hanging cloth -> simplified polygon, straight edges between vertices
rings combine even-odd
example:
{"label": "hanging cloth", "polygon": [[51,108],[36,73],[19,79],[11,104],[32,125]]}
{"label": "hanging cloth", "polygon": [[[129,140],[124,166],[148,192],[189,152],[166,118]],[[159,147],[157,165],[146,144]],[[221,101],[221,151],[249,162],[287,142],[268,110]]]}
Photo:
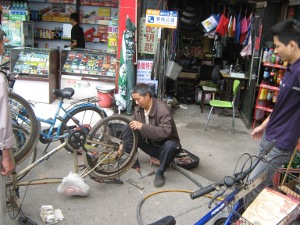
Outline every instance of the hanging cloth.
{"label": "hanging cloth", "polygon": [[248,29],[247,30],[248,26],[246,16],[242,18],[240,22],[241,30],[242,31],[239,33],[244,34],[246,33]]}
{"label": "hanging cloth", "polygon": [[249,32],[249,36],[247,45],[244,47],[240,54],[242,57],[249,56],[253,55],[252,54],[252,43],[251,36],[251,32]]}
{"label": "hanging cloth", "polygon": [[225,8],[223,13],[224,14],[222,14],[218,25],[216,29],[216,32],[220,34],[221,36],[225,36],[228,32],[228,28],[229,20],[226,16],[225,13]]}
{"label": "hanging cloth", "polygon": [[232,29],[233,21],[233,17],[231,14],[230,19],[228,25],[228,37],[233,37],[232,34]]}
{"label": "hanging cloth", "polygon": [[234,38],[235,37],[236,27],[236,18],[237,17],[233,16],[233,20],[232,29],[232,37]]}
{"label": "hanging cloth", "polygon": [[235,36],[235,43],[239,44],[240,37],[241,31],[241,22],[240,24],[241,20],[240,22],[241,13],[239,13],[236,23]]}

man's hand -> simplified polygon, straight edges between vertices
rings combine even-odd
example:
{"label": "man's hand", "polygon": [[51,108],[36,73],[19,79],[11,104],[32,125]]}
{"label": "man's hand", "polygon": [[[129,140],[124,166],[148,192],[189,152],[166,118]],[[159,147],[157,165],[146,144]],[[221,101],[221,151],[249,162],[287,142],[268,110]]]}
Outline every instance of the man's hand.
{"label": "man's hand", "polygon": [[137,121],[131,121],[129,124],[130,128],[134,130],[141,130],[142,126],[142,123]]}
{"label": "man's hand", "polygon": [[257,141],[261,139],[264,131],[265,129],[265,127],[261,126],[256,127],[252,132],[251,135],[254,140]]}
{"label": "man's hand", "polygon": [[2,152],[2,168],[0,173],[2,174],[0,175],[6,176],[11,175],[11,174],[14,170],[15,169],[15,165],[13,164],[15,164],[12,158],[10,153],[10,149],[3,149]]}

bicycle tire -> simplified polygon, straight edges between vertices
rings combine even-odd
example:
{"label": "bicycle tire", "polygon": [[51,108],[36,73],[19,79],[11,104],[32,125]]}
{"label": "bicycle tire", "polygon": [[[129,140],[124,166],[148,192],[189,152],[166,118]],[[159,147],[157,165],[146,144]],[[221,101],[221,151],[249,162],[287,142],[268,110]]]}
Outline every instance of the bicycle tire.
{"label": "bicycle tire", "polygon": [[224,223],[225,223],[227,218],[222,218],[218,219],[217,221],[215,221],[213,225],[224,225]]}
{"label": "bicycle tire", "polygon": [[37,120],[35,116],[35,114],[32,108],[28,102],[22,97],[19,95],[15,93],[10,91],[8,95],[9,101],[10,111],[12,119],[12,123],[23,128],[28,131],[29,136],[25,142],[24,143],[23,142],[21,147],[17,149],[14,153],[15,160],[17,164],[23,161],[29,155],[31,151],[33,151],[37,144],[40,131],[40,124]]}
{"label": "bicycle tire", "polygon": [[[87,139],[104,143],[104,144],[115,145],[114,147],[101,145],[102,144],[91,144],[90,146],[97,149],[99,151],[96,155],[91,151],[84,151],[82,155],[87,169],[88,171],[92,171],[89,174],[92,178],[97,179],[113,179],[117,178],[123,174],[131,168],[135,162],[137,158],[137,149],[138,143],[137,136],[136,132],[130,129],[131,128],[126,129],[127,134],[123,129],[124,125],[129,125],[130,120],[124,117],[116,115],[104,119],[95,125],[90,132]],[[115,161],[108,158],[104,163],[97,166],[99,160],[103,162],[105,156],[109,153],[117,152],[119,148],[120,144],[125,144],[130,147],[125,153],[123,148],[123,155],[115,159]],[[126,134],[131,136],[128,140],[124,139]],[[90,170],[94,169],[93,171]]]}
{"label": "bicycle tire", "polygon": [[[78,129],[78,127],[73,121],[71,117],[75,118],[79,121],[81,125],[87,125],[89,126],[88,131],[89,131],[91,127],[97,123],[106,116],[101,109],[96,106],[86,106],[73,110],[75,111],[70,112],[71,118],[69,115],[62,121],[62,123],[59,135],[63,135],[66,131],[70,132],[75,129]],[[88,114],[92,113],[92,116],[86,118],[89,120],[90,118],[90,121],[86,121],[85,118],[85,114],[83,118],[81,118],[81,113],[86,113],[86,111],[92,111]],[[73,153],[73,150],[71,146],[67,145],[66,144],[65,148],[68,152]],[[93,118],[95,112],[99,115],[97,117]],[[65,143],[65,139],[60,139],[61,143]]]}
{"label": "bicycle tire", "polygon": [[[25,129],[22,127],[17,125],[13,125],[13,132],[16,142],[14,146],[12,148],[13,152],[17,151],[16,149],[20,148],[25,140],[26,140],[29,135],[29,132]],[[27,155],[26,155],[20,160],[16,162],[16,168],[15,170],[17,173],[31,164],[35,161],[37,152],[37,150],[35,146],[32,150],[27,152]],[[20,180],[26,176],[29,171],[28,171],[16,179]]]}

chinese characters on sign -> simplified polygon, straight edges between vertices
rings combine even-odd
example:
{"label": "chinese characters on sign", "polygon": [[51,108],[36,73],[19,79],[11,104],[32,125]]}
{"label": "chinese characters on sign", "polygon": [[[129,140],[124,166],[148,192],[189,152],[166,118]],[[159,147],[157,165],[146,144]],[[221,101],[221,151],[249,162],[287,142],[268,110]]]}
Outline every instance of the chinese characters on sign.
{"label": "chinese characters on sign", "polygon": [[177,29],[178,13],[177,11],[156,10],[148,9],[147,9],[146,14],[146,26],[159,27],[175,29]]}
{"label": "chinese characters on sign", "polygon": [[157,90],[157,86],[158,82],[157,80],[151,80],[151,71],[153,63],[153,61],[147,60],[138,60],[137,71],[137,83],[145,83],[151,85],[155,85],[155,90]]}
{"label": "chinese characters on sign", "polygon": [[146,26],[146,19],[147,18],[143,17],[140,19],[139,36],[138,53],[147,54],[155,54],[156,46],[157,48],[158,36],[158,27],[152,27]]}

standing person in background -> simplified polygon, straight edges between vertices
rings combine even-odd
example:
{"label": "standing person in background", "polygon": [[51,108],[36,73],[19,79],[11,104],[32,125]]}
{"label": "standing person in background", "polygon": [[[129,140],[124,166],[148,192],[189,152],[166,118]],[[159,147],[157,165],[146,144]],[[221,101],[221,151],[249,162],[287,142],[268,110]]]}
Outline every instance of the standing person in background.
{"label": "standing person in background", "polygon": [[7,223],[5,223],[6,201],[6,187],[5,176],[9,175],[13,172],[14,168],[14,163],[13,154],[11,148],[15,142],[14,136],[12,130],[12,120],[10,115],[10,111],[8,103],[8,86],[6,78],[1,72],[0,74],[0,168],[0,174],[1,172],[0,179],[0,224],[3,225]]}
{"label": "standing person in background", "polygon": [[[269,117],[259,126],[254,129],[251,134],[254,140],[261,140],[259,148],[260,152],[267,146],[269,142],[275,139],[276,141],[276,145],[268,155],[268,159],[281,154],[287,154],[287,156],[276,157],[272,163],[273,167],[277,168],[288,162],[291,156],[300,136],[300,23],[295,20],[290,19],[281,22],[273,27],[271,31],[274,37],[275,52],[280,56],[283,61],[288,61],[289,65],[280,83],[280,89],[277,101],[273,110]],[[267,178],[264,184],[270,184],[276,170],[265,163],[261,161],[251,174],[249,179],[256,177],[261,172],[267,168]]]}
{"label": "standing person in background", "polygon": [[84,32],[83,31],[82,27],[79,26],[79,15],[76,13],[72,13],[70,16],[70,22],[73,27],[72,26],[71,35],[71,43],[69,46],[69,47],[74,48],[85,48]]}

